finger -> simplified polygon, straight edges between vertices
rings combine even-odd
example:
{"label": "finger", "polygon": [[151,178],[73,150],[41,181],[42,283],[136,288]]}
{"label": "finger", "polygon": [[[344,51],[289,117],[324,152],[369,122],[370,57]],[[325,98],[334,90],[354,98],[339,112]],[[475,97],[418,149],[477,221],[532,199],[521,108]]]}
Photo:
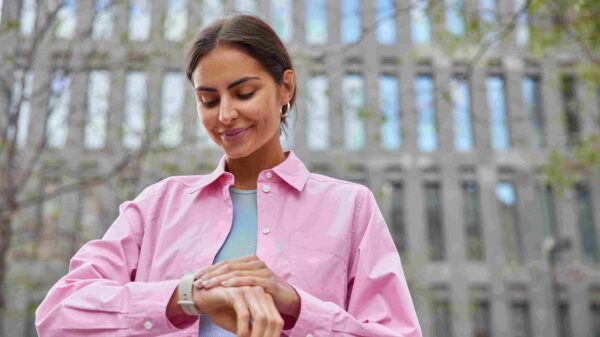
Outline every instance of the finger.
{"label": "finger", "polygon": [[272,289],[272,286],[269,281],[269,277],[251,276],[234,276],[224,280],[218,283],[219,284],[226,287],[230,287],[253,286],[260,286],[266,291],[264,292],[270,293]]}
{"label": "finger", "polygon": [[205,280],[198,280],[194,284],[208,289],[217,286],[222,285],[222,283],[234,278],[240,277],[244,277],[263,278],[267,279],[272,275],[270,270],[263,269],[261,270],[243,270],[233,271],[229,273],[222,275],[218,275],[212,278]]}
{"label": "finger", "polygon": [[267,269],[262,261],[254,261],[250,262],[234,262],[226,264],[215,270],[206,273],[194,281],[194,285],[204,284],[206,286],[211,282],[206,282],[218,276],[225,275],[232,272],[239,271],[255,271],[263,269]]}
{"label": "finger", "polygon": [[261,301],[263,308],[267,314],[268,319],[267,320],[267,327],[264,336],[269,337],[273,337],[275,332],[277,328],[277,316],[272,309],[273,304],[270,300],[271,296],[268,294],[263,292],[258,295]]}
{"label": "finger", "polygon": [[229,259],[223,260],[213,265],[207,267],[199,271],[195,274],[195,279],[196,279],[223,266],[229,263],[233,263],[248,262],[258,260],[257,256],[253,254],[250,255],[235,259]]}
{"label": "finger", "polygon": [[283,319],[280,314],[275,305],[273,297],[270,294],[266,293],[267,300],[268,304],[268,308],[271,312],[271,316],[274,317],[274,327],[272,337],[279,337],[281,334],[283,327],[284,323]]}
{"label": "finger", "polygon": [[248,287],[244,289],[244,295],[250,311],[253,321],[252,329],[251,333],[251,337],[263,337],[267,326],[267,314],[263,308],[257,295],[257,290],[253,288]]}
{"label": "finger", "polygon": [[251,315],[246,301],[244,296],[236,296],[233,302],[233,308],[236,313],[237,319],[237,326],[236,337],[250,337],[250,321]]}

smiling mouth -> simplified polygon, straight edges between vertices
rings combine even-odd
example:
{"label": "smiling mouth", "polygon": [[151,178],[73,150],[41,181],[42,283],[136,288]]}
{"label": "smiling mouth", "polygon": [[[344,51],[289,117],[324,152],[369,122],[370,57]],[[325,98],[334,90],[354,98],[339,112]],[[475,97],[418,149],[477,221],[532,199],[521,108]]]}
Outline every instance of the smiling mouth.
{"label": "smiling mouth", "polygon": [[221,132],[220,135],[222,136],[229,137],[234,136],[242,132],[246,131],[253,126],[250,126],[242,129],[238,129],[233,131],[229,131]]}

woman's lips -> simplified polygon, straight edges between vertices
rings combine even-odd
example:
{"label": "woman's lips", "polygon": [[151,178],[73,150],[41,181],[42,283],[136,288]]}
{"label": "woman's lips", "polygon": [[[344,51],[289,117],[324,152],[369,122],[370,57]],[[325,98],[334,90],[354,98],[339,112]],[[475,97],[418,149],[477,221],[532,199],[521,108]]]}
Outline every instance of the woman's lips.
{"label": "woman's lips", "polygon": [[248,131],[252,126],[249,127],[244,129],[240,129],[239,131],[231,133],[221,133],[221,137],[224,141],[228,142],[232,142],[237,141],[241,139],[246,135]]}

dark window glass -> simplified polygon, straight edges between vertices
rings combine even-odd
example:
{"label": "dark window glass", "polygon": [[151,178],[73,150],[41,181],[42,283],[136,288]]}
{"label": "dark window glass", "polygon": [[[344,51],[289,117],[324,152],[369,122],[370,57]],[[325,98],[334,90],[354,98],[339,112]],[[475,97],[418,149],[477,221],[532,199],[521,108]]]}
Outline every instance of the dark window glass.
{"label": "dark window glass", "polygon": [[555,237],[559,234],[557,233],[556,218],[556,211],[554,197],[554,192],[551,186],[546,185],[539,191],[541,198],[542,218],[542,222],[545,236],[550,236]]}
{"label": "dark window glass", "polygon": [[511,309],[512,313],[512,325],[514,334],[514,337],[532,337],[532,330],[530,312],[529,304],[524,301],[517,301],[512,303]]}
{"label": "dark window glass", "polygon": [[525,76],[522,89],[523,91],[523,97],[525,108],[529,116],[529,118],[533,127],[533,147],[538,148],[544,147],[546,144],[546,140],[544,128],[545,128],[545,122],[542,109],[540,83],[538,76]]}
{"label": "dark window glass", "polygon": [[560,302],[558,305],[558,312],[559,328],[558,337],[568,337],[572,336],[569,315],[569,304],[566,302]]}
{"label": "dark window glass", "polygon": [[431,260],[445,260],[445,245],[441,212],[441,205],[440,186],[436,183],[427,183],[425,186],[425,190],[426,216],[428,227],[429,255]]}
{"label": "dark window glass", "polygon": [[496,187],[496,193],[499,204],[499,210],[503,235],[505,243],[506,255],[508,260],[519,263],[523,261],[523,256],[521,238],[518,225],[516,202],[516,193],[513,183],[509,182],[499,182]]}
{"label": "dark window glass", "polygon": [[491,337],[491,315],[490,304],[488,300],[483,299],[479,299],[473,302],[473,337]]}
{"label": "dark window glass", "polygon": [[576,84],[575,77],[571,75],[564,75],[562,78],[562,94],[564,110],[564,118],[566,129],[568,145],[574,145],[579,139],[580,133],[580,123],[578,109],[578,104],[576,94]]}
{"label": "dark window glass", "polygon": [[392,184],[392,222],[394,230],[393,234],[395,243],[397,248],[402,254],[406,249],[406,235],[404,217],[404,191],[402,183],[397,182]]}
{"label": "dark window glass", "polygon": [[463,212],[465,219],[465,224],[467,245],[466,250],[468,258],[472,260],[484,260],[484,254],[480,220],[480,210],[478,186],[476,182],[472,181],[467,182],[463,183],[462,187],[463,195]]}
{"label": "dark window glass", "polygon": [[594,226],[592,203],[589,187],[583,184],[579,184],[575,187],[578,209],[578,220],[582,243],[583,254],[585,258],[591,261],[598,262],[598,253],[596,233]]}

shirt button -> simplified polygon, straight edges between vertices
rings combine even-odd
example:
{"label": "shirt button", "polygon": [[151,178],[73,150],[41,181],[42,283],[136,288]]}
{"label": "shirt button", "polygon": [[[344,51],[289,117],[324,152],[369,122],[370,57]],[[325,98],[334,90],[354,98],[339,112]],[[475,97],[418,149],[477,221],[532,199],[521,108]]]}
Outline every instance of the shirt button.
{"label": "shirt button", "polygon": [[144,324],[144,328],[147,330],[151,330],[153,325],[152,326],[152,322],[150,321],[146,321]]}
{"label": "shirt button", "polygon": [[262,192],[268,193],[270,190],[270,186],[268,185],[264,185],[262,189],[264,191]]}
{"label": "shirt button", "polygon": [[271,179],[272,177],[272,173],[271,172],[267,172],[266,174],[266,178]]}
{"label": "shirt button", "polygon": [[262,233],[265,234],[265,235],[270,233],[270,228],[266,227],[267,228],[262,229]]}

